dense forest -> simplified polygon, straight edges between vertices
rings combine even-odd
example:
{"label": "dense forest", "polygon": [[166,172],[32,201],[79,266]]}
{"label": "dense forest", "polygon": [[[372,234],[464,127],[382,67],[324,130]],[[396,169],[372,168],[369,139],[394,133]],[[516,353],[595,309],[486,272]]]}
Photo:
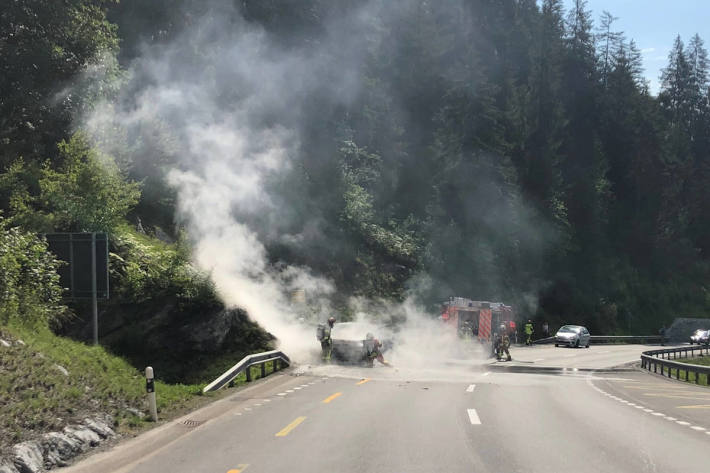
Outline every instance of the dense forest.
{"label": "dense forest", "polygon": [[[615,29],[613,13],[591,12],[582,0],[566,11],[561,0],[308,0],[66,0],[25,0],[8,3],[0,13],[0,202],[3,232],[41,233],[55,231],[106,231],[114,236],[112,285],[124,302],[171,296],[181,304],[214,304],[210,282],[185,265],[209,235],[230,230],[219,226],[225,216],[248,228],[258,242],[239,253],[235,264],[247,278],[302,268],[333,283],[329,293],[336,307],[344,306],[351,297],[400,301],[412,296],[431,309],[452,295],[512,303],[522,317],[584,323],[595,333],[649,333],[677,316],[710,316],[710,63],[701,37],[675,38],[657,96],[650,94],[637,45]],[[175,250],[156,263],[136,240],[134,228],[174,244]]]}

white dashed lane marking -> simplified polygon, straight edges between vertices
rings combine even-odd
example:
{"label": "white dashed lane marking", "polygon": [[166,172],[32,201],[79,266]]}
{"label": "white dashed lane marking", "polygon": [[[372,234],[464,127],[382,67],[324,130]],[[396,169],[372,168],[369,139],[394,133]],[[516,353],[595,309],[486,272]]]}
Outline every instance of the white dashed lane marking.
{"label": "white dashed lane marking", "polygon": [[473,392],[475,388],[475,386],[476,385],[472,384],[467,387],[466,392]]}
{"label": "white dashed lane marking", "polygon": [[661,417],[666,420],[674,422],[682,426],[686,426],[696,431],[710,435],[710,431],[705,427],[692,425],[690,422],[679,420],[673,417],[667,416],[664,414],[645,407],[642,405],[638,405],[611,394],[595,386],[591,381],[593,377],[587,377],[587,383],[597,392],[611,399],[613,399],[621,403],[644,411],[649,414],[657,417]]}
{"label": "white dashed lane marking", "polygon": [[480,425],[481,423],[480,419],[475,409],[469,409],[467,410],[470,422],[474,425]]}

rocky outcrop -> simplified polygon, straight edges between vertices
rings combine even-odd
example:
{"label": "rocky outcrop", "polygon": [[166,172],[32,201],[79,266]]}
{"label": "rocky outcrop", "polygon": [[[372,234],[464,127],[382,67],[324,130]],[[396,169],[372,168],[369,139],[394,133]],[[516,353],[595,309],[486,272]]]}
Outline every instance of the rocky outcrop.
{"label": "rocky outcrop", "polygon": [[59,466],[67,466],[74,457],[98,445],[104,440],[116,435],[111,426],[112,420],[110,416],[99,416],[92,418],[85,418],[81,424],[66,426],[62,432],[52,432],[45,434],[38,440],[24,442],[14,446],[12,450],[12,462],[0,459],[0,473],[37,473],[52,469]]}
{"label": "rocky outcrop", "polygon": [[14,467],[21,473],[34,473],[43,471],[43,458],[41,445],[36,441],[29,441],[15,445],[12,450]]}
{"label": "rocky outcrop", "polygon": [[18,471],[14,466],[13,464],[0,459],[0,473],[18,473]]}

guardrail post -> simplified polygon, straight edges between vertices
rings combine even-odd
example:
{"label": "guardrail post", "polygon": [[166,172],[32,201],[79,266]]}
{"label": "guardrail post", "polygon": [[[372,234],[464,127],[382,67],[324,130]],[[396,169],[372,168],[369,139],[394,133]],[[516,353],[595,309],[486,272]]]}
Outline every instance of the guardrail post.
{"label": "guardrail post", "polygon": [[275,372],[279,370],[280,368],[280,361],[279,359],[275,359],[273,363],[273,371]]}
{"label": "guardrail post", "polygon": [[657,362],[654,361],[654,373],[657,373]]}
{"label": "guardrail post", "polygon": [[264,362],[262,362],[260,367],[261,369],[261,376],[262,378],[266,377],[266,363]]}
{"label": "guardrail post", "polygon": [[246,380],[247,382],[251,382],[252,381],[251,370],[251,365],[248,365],[246,369]]}

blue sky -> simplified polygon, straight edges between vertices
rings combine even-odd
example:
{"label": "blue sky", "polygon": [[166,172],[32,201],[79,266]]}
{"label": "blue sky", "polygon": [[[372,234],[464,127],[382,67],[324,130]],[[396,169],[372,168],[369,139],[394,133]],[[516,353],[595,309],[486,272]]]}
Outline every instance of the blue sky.
{"label": "blue sky", "polygon": [[[619,18],[614,24],[616,31],[623,31],[628,39],[634,39],[642,53],[646,77],[649,82],[651,92],[657,95],[660,84],[659,76],[662,68],[666,67],[668,60],[668,53],[676,37],[679,33],[685,45],[696,32],[704,40],[706,49],[710,48],[710,0],[587,0],[588,9],[592,10],[596,27],[599,22],[599,18],[604,9]],[[565,0],[566,11],[574,4],[574,0]]]}

